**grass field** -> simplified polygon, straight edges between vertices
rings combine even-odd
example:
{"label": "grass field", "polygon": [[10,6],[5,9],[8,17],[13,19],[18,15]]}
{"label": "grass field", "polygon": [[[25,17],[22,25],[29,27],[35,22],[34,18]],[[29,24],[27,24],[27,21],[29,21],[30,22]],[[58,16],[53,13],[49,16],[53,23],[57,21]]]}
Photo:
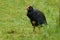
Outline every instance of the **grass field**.
{"label": "grass field", "polygon": [[[58,0],[0,0],[0,40],[60,40],[60,28],[58,22],[59,13],[58,6]],[[37,27],[35,30],[35,33],[32,32],[32,26],[30,22],[28,17],[26,15],[27,13],[26,8],[28,5],[32,5],[34,8],[38,9],[43,12],[44,12],[45,15],[47,20],[48,25],[41,28],[40,32],[41,31],[40,33]]]}

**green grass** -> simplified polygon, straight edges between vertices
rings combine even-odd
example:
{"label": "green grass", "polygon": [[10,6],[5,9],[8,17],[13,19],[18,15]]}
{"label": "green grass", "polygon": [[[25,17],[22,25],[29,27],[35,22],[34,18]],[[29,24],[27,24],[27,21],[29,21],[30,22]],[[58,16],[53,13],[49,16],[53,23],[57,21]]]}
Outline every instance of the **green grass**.
{"label": "green grass", "polygon": [[[0,0],[0,40],[60,40],[60,28],[58,23],[60,22],[58,21],[59,19],[58,20],[59,15],[58,4],[58,0]],[[32,5],[34,8],[38,9],[43,12],[44,12],[45,15],[48,23],[48,25],[43,27],[43,29],[42,27],[40,31],[42,32],[40,34],[38,28],[36,28],[35,33],[36,34],[32,33],[32,26],[27,16],[25,15],[27,14],[26,11],[27,13],[26,8],[28,5]],[[7,32],[12,32],[10,31],[14,31],[15,32],[10,34]]]}

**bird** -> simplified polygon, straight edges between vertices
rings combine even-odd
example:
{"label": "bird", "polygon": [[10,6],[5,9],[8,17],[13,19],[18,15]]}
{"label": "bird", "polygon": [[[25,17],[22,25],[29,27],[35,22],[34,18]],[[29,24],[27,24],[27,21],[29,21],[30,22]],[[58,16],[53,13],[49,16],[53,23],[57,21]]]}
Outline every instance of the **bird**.
{"label": "bird", "polygon": [[36,9],[31,6],[28,6],[27,9],[27,16],[30,20],[31,23],[33,27],[33,33],[35,31],[35,27],[39,26],[39,24],[42,28],[43,27],[42,24],[47,24],[46,18],[44,14],[44,13],[39,10]]}

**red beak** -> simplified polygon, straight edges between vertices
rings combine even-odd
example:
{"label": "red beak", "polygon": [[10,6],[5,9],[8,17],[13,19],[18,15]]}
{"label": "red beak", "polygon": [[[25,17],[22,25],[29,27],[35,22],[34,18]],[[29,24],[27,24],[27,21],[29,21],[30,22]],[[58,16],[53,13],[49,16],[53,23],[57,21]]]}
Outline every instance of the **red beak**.
{"label": "red beak", "polygon": [[29,10],[29,6],[28,5],[27,10]]}

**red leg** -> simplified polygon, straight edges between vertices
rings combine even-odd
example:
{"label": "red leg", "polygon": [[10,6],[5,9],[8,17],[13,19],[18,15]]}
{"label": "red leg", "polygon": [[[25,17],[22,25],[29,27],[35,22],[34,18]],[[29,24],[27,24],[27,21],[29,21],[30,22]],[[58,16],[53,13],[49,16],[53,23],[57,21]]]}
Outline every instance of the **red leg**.
{"label": "red leg", "polygon": [[33,26],[33,33],[35,30],[35,26]]}

